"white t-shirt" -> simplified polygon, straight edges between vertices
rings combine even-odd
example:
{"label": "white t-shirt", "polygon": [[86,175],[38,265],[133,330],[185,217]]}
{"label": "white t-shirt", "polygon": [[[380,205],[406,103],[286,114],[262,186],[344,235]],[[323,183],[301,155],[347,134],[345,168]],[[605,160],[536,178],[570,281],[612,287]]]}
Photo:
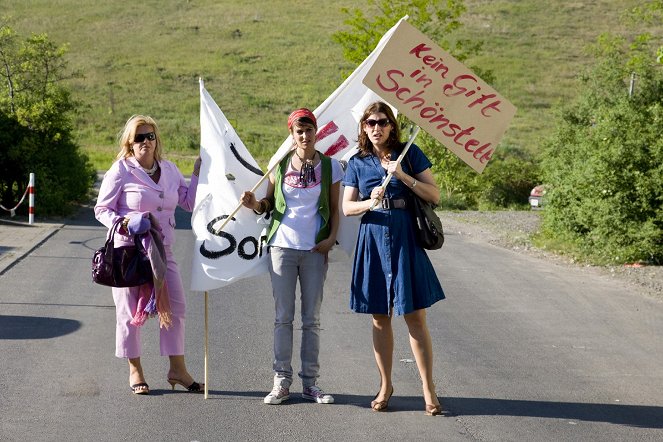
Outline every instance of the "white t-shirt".
{"label": "white t-shirt", "polygon": [[[290,161],[283,179],[282,188],[286,204],[286,210],[279,227],[272,237],[269,244],[280,247],[301,250],[311,250],[316,244],[315,238],[322,224],[322,218],[318,211],[318,202],[320,197],[322,176],[321,166],[322,162],[318,163],[314,169],[316,179],[306,187],[299,182],[300,171],[294,170]],[[338,160],[331,159],[332,171],[331,184],[336,183],[342,180],[344,172]]]}

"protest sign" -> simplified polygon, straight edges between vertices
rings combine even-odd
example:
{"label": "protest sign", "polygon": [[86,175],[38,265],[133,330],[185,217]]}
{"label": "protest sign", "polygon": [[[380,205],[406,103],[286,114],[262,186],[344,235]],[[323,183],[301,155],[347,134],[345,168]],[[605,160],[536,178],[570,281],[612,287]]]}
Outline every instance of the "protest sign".
{"label": "protest sign", "polygon": [[512,104],[465,66],[406,21],[401,20],[364,78],[363,83],[449,149],[476,171],[481,173],[490,159],[516,111]]}

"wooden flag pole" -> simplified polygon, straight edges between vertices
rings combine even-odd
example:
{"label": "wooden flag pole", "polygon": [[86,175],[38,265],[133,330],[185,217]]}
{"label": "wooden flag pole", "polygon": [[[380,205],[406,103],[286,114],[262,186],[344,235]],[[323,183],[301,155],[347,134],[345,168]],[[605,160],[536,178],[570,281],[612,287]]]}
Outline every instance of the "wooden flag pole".
{"label": "wooden flag pole", "polygon": [[206,290],[204,293],[204,305],[205,309],[204,316],[204,331],[205,335],[204,344],[204,381],[205,385],[204,392],[204,399],[208,399],[208,344],[208,293]]}
{"label": "wooden flag pole", "polygon": [[[204,394],[204,399],[208,399],[208,291],[204,291],[204,332],[205,336],[204,341],[204,379],[205,383]],[[261,178],[252,188],[250,192],[254,193],[280,163],[292,150],[288,150]],[[241,208],[243,205],[240,201],[237,206],[231,214],[226,218],[218,229],[215,229],[215,234],[221,232],[226,225]]]}
{"label": "wooden flag pole", "polygon": [[[405,155],[409,149],[420,130],[420,126],[414,126],[412,133],[406,145],[401,153],[397,159],[397,164],[401,163]],[[389,173],[384,179],[380,187],[384,189],[392,178],[393,173]],[[369,210],[374,210],[378,200],[374,200]]]}
{"label": "wooden flag pole", "polygon": [[[254,193],[280,163],[283,159],[287,155],[293,150],[289,150],[276,162],[274,164],[261,178],[253,187],[250,191]],[[226,225],[243,206],[243,204],[239,201],[237,207],[233,211],[222,223],[218,229],[215,229],[215,234],[219,234],[223,229]]]}

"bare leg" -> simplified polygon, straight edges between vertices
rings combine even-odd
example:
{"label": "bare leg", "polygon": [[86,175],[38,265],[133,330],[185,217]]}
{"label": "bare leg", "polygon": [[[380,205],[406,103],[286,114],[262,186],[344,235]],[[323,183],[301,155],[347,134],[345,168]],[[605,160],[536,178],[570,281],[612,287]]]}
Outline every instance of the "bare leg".
{"label": "bare leg", "polygon": [[[143,371],[140,359],[140,357],[135,358],[129,358],[128,360],[130,375],[129,382],[130,386],[145,382]],[[148,387],[144,386],[140,386],[135,388],[135,392],[139,393],[141,392],[148,391]]]}
{"label": "bare leg", "polygon": [[426,321],[426,312],[424,308],[405,315],[404,316],[409,332],[411,348],[415,357],[420,375],[422,380],[425,403],[428,405],[439,405],[439,401],[436,394],[433,379],[433,358],[432,343]]}
{"label": "bare leg", "polygon": [[[185,362],[184,355],[174,355],[170,356],[169,355],[170,367],[168,374],[168,379],[176,380],[181,381],[181,384],[185,387],[187,387],[194,383],[194,379],[192,377],[188,372]],[[201,384],[201,387],[205,384]]]}
{"label": "bare leg", "polygon": [[381,379],[380,391],[374,401],[383,401],[388,399],[393,389],[391,378],[393,362],[393,351],[394,347],[393,332],[391,320],[391,316],[385,315],[373,314],[373,325],[372,329],[374,353]]}

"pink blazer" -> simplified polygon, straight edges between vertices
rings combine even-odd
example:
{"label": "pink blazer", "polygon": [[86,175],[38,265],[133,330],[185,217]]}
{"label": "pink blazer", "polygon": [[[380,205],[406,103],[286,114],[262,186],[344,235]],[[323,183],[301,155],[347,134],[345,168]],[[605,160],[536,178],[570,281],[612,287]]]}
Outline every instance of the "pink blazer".
{"label": "pink blazer", "polygon": [[[116,161],[105,174],[99,192],[97,202],[94,209],[97,220],[109,228],[118,218],[135,213],[149,212],[154,215],[160,224],[164,237],[163,244],[168,245],[174,243],[175,210],[178,205],[190,212],[194,207],[198,177],[193,175],[188,187],[182,174],[174,164],[166,160],[160,160],[161,174],[159,183],[155,183],[140,166],[134,156]],[[117,246],[134,244],[132,237],[116,233],[114,242]]]}

